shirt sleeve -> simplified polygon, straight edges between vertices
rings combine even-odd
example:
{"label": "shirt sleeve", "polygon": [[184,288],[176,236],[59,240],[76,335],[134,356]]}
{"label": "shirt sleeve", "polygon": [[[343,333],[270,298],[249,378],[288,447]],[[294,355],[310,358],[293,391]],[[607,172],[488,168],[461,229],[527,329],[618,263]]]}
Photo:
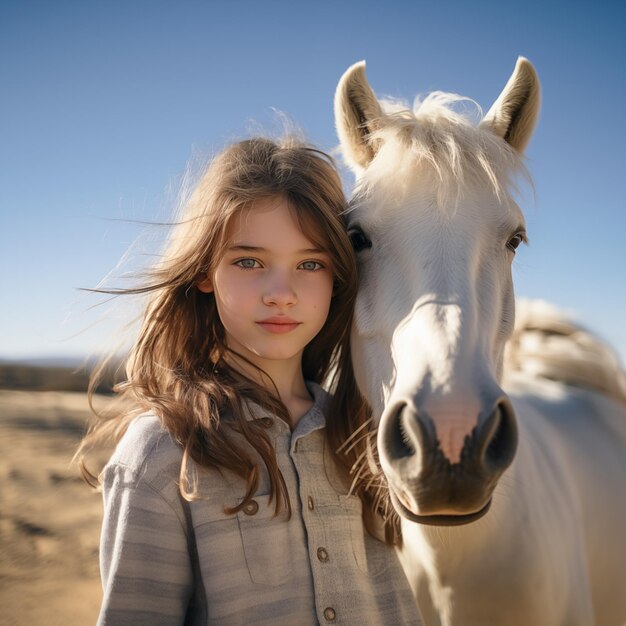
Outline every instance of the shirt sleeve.
{"label": "shirt sleeve", "polygon": [[160,626],[183,624],[193,589],[193,577],[182,505],[177,512],[176,503],[172,503],[142,478],[130,480],[128,468],[114,465],[106,468],[103,479],[104,513],[100,547],[100,565],[103,588],[103,599],[97,626],[139,626],[143,625]]}

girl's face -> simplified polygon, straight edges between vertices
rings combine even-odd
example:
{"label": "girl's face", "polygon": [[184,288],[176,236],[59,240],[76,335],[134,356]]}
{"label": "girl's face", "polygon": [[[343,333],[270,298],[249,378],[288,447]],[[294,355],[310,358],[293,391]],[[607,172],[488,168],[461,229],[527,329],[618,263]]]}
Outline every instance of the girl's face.
{"label": "girl's face", "polygon": [[303,349],[324,326],[329,310],[333,287],[333,270],[330,255],[310,241],[302,231],[285,198],[279,196],[256,201],[251,208],[242,211],[234,217],[228,229],[226,250],[211,276],[197,284],[202,292],[214,292],[218,312],[226,333],[226,346],[266,370],[271,361],[287,361],[300,368]]}

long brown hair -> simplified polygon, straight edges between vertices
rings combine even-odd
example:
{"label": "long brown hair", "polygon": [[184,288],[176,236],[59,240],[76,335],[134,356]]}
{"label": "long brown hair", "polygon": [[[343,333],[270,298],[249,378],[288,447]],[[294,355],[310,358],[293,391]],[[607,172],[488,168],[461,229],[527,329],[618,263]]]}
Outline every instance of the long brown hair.
{"label": "long brown hair", "polygon": [[[349,336],[357,285],[356,261],[343,220],[345,201],[339,177],[330,156],[290,137],[279,142],[256,137],[229,146],[214,159],[189,198],[173,228],[161,260],[147,271],[145,284],[134,288],[102,291],[117,294],[148,294],[140,332],[126,362],[126,380],[114,387],[125,408],[114,417],[100,420],[85,436],[76,455],[85,478],[94,486],[98,480],[85,466],[85,454],[107,439],[117,442],[123,436],[131,420],[143,411],[153,411],[184,451],[179,475],[181,495],[190,500],[197,496],[196,484],[190,478],[189,458],[200,466],[225,468],[244,478],[247,489],[241,502],[225,512],[236,513],[254,496],[259,484],[260,472],[250,447],[259,455],[267,470],[276,513],[284,508],[291,511],[287,490],[273,448],[262,422],[245,420],[245,401],[250,401],[289,422],[289,412],[277,396],[229,366],[223,326],[220,321],[213,293],[203,293],[196,287],[199,280],[213,271],[227,245],[226,234],[232,218],[257,200],[279,195],[286,197],[307,237],[331,256],[334,275],[333,295],[326,324],[304,350],[302,364],[304,379],[325,384],[335,390],[327,416],[327,433],[333,451],[340,464],[349,471],[365,449],[365,441],[347,450],[338,451],[353,432],[367,422],[367,410],[354,382],[349,351]],[[367,497],[366,479],[360,479],[354,487],[373,513],[373,499]],[[97,370],[90,382],[90,398],[101,376]],[[223,415],[229,416],[227,429],[223,423]]]}

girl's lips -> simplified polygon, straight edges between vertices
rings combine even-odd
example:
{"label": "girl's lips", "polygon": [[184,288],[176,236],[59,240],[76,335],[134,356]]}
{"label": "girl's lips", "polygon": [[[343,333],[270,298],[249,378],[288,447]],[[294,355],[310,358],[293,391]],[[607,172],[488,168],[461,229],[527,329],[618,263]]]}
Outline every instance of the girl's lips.
{"label": "girl's lips", "polygon": [[284,319],[278,318],[268,318],[268,319],[257,322],[256,323],[267,331],[273,333],[280,334],[287,333],[297,328],[301,323],[289,318]]}

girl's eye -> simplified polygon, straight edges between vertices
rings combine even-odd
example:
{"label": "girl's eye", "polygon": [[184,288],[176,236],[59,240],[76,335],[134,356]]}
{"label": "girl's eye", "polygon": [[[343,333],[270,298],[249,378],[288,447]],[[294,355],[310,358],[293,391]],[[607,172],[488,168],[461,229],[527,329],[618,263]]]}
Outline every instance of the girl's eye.
{"label": "girl's eye", "polygon": [[359,252],[365,249],[368,249],[372,247],[372,242],[358,226],[349,229],[348,234],[352,243],[353,248],[355,252]]}
{"label": "girl's eye", "polygon": [[517,251],[516,250],[526,239],[525,233],[516,233],[507,243],[507,248],[513,252]]}
{"label": "girl's eye", "polygon": [[324,268],[324,267],[320,262],[316,261],[306,261],[302,263],[301,263],[299,267],[304,270],[309,271],[317,271]]}
{"label": "girl's eye", "polygon": [[260,267],[259,263],[255,259],[249,258],[245,258],[237,260],[233,264],[245,269],[255,269],[256,267]]}

